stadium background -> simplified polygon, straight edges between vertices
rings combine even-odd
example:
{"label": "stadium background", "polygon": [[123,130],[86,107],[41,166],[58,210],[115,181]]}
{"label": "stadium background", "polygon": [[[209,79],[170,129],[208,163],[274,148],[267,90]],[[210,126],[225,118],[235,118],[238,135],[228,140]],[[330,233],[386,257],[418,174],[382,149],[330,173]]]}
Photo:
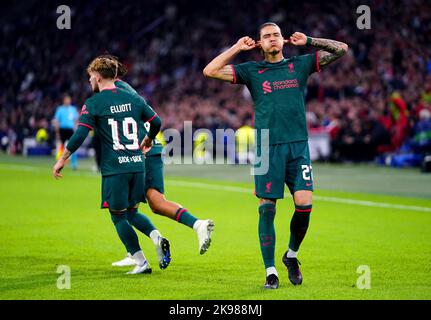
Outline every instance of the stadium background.
{"label": "stadium background", "polygon": [[[0,170],[1,212],[10,214],[0,222],[2,246],[0,299],[62,298],[214,299],[431,299],[430,247],[431,178],[418,170],[431,149],[431,4],[427,1],[357,1],[301,2],[285,1],[217,2],[175,1],[171,2],[146,0],[141,2],[73,1],[66,3],[30,1],[6,3],[1,13],[0,65],[3,75],[0,79]],[[125,280],[120,271],[108,269],[109,263],[122,255],[122,250],[105,216],[96,214],[99,197],[99,176],[92,171],[93,159],[81,160],[77,173],[66,169],[62,184],[51,181],[50,169],[55,159],[51,156],[22,157],[25,138],[34,139],[40,129],[46,130],[47,139],[33,146],[33,154],[54,153],[55,142],[51,119],[64,94],[68,93],[79,108],[91,93],[85,68],[93,56],[107,52],[117,56],[128,65],[130,71],[126,78],[154,107],[163,120],[163,129],[174,128],[183,131],[183,121],[193,121],[193,128],[222,129],[253,125],[253,108],[246,88],[203,79],[202,69],[214,56],[244,35],[256,36],[257,26],[270,20],[278,23],[286,36],[297,30],[315,37],[331,38],[349,43],[350,50],[347,56],[310,78],[307,93],[307,116],[310,134],[326,135],[332,152],[313,165],[316,182],[315,212],[310,233],[303,250],[305,276],[310,279],[301,292],[284,285],[279,292],[267,294],[258,290],[262,278],[256,231],[256,203],[252,195],[252,179],[247,166],[214,166],[174,165],[166,167],[168,198],[184,203],[193,212],[214,217],[217,225],[214,244],[207,256],[198,257],[191,234],[166,219],[150,214],[151,219],[175,242],[178,254],[168,272],[153,274],[153,279]],[[289,214],[293,207],[288,199],[279,205],[277,252],[281,253],[287,242]],[[76,275],[75,290],[58,290],[55,286],[57,265],[70,264]],[[356,266],[369,263],[376,280],[371,290],[356,290]],[[65,3],[72,8],[72,30],[58,30],[56,7]],[[362,4],[369,5],[372,13],[370,30],[358,30],[356,8]],[[239,55],[236,62],[260,58],[258,51]],[[287,46],[286,56],[304,53],[311,49]],[[197,280],[208,274],[214,275],[206,284]],[[229,288],[232,281],[240,282],[239,290]],[[77,215],[87,224],[84,228],[75,221]],[[19,269],[23,260],[29,262],[29,268]],[[172,290],[171,283],[178,283],[183,289]],[[136,291],[136,283],[149,290]],[[239,239],[231,239],[231,234],[240,234]],[[154,250],[144,243],[147,252]]]}

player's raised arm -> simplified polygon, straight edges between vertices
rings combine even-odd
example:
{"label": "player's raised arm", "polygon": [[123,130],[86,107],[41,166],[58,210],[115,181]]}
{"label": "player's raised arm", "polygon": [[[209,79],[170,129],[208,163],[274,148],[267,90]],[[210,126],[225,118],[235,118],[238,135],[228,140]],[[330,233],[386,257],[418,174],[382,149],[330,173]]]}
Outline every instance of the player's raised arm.
{"label": "player's raised arm", "polygon": [[89,126],[84,126],[80,125],[74,133],[70,139],[61,157],[56,163],[53,168],[53,176],[57,179],[62,177],[61,173],[60,173],[64,166],[66,161],[82,144],[85,140],[90,130]]}
{"label": "player's raised arm", "polygon": [[322,67],[326,66],[340,58],[348,51],[348,45],[342,42],[329,39],[317,38],[308,37],[304,34],[299,32],[295,32],[289,39],[289,43],[295,45],[309,45],[323,50],[318,50],[318,58],[319,66]]}
{"label": "player's raised arm", "polygon": [[242,51],[246,51],[251,50],[259,46],[254,40],[247,36],[239,39],[236,44],[235,44],[212,60],[204,69],[203,72],[204,76],[208,78],[212,78],[228,82],[233,82],[234,79],[232,67],[229,63],[236,55]]}

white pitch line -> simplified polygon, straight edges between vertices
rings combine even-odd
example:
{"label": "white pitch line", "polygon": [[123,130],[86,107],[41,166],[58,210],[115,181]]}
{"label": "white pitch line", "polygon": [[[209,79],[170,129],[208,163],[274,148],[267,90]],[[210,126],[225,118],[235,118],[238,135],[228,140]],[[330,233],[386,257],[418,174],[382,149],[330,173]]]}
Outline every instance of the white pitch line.
{"label": "white pitch line", "polygon": [[2,169],[2,168],[14,171],[38,171],[38,169],[44,169],[42,168],[43,167],[39,168],[35,166],[20,165],[8,164],[1,164],[0,162],[0,169]]}
{"label": "white pitch line", "polygon": [[[416,211],[427,212],[431,212],[431,208],[427,207],[413,206],[397,204],[359,200],[344,198],[332,197],[313,195],[314,199],[322,201],[338,203],[358,205],[360,206],[373,207],[394,209]],[[220,190],[243,193],[252,194],[252,190],[247,188],[227,186],[195,182],[190,182],[174,180],[166,180],[167,184],[178,186],[191,187],[207,189],[212,190]]]}
{"label": "white pitch line", "polygon": [[[313,195],[314,199],[322,201],[363,206],[370,207],[394,209],[427,212],[431,212],[431,208],[429,207],[413,206],[370,201],[350,199],[346,198],[332,197]],[[247,188],[204,183],[196,182],[191,182],[176,180],[165,180],[166,184],[177,186],[200,188],[210,190],[221,190],[240,193],[253,194],[252,190]],[[24,171],[41,171],[42,167],[29,166],[25,165],[1,164],[0,162],[0,167],[6,168],[11,170]],[[74,175],[81,175],[86,176],[99,177],[99,175],[80,172],[78,173],[74,172]]]}

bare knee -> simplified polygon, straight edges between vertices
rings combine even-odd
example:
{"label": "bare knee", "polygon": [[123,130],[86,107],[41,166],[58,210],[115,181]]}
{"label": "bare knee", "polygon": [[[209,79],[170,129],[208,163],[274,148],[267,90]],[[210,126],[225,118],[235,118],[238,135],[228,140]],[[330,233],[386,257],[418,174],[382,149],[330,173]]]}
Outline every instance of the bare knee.
{"label": "bare knee", "polygon": [[152,201],[147,198],[147,199],[149,206],[153,213],[154,213],[158,214],[160,211],[160,204],[158,202],[154,201]]}
{"label": "bare knee", "polygon": [[295,205],[303,206],[307,206],[312,204],[312,192],[307,190],[301,190],[294,193],[294,201]]}
{"label": "bare knee", "polygon": [[152,202],[149,202],[149,206],[153,213],[159,214],[160,210],[159,212],[159,208],[158,205]]}
{"label": "bare knee", "polygon": [[276,199],[269,199],[263,198],[259,198],[259,205],[268,204],[274,204],[275,206],[276,202]]}
{"label": "bare knee", "polygon": [[165,200],[166,202],[165,196],[156,190],[154,189],[149,189],[147,192],[146,197],[149,205],[151,209],[154,213],[159,214],[161,210],[162,204]]}

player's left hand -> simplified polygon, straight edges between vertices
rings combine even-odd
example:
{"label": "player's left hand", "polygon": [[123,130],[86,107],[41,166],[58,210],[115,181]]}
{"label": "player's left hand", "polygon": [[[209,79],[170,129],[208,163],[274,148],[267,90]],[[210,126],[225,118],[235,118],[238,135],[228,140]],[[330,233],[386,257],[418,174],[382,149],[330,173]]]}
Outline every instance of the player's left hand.
{"label": "player's left hand", "polygon": [[301,46],[306,45],[307,40],[307,36],[304,33],[296,32],[292,34],[289,39],[289,43],[296,46]]}
{"label": "player's left hand", "polygon": [[61,173],[60,173],[63,168],[65,164],[65,162],[61,157],[56,163],[53,168],[52,175],[57,179],[62,178],[62,177]]}
{"label": "player's left hand", "polygon": [[153,140],[147,136],[145,136],[145,137],[141,144],[141,150],[143,151],[144,155],[149,152],[152,147],[153,143]]}

